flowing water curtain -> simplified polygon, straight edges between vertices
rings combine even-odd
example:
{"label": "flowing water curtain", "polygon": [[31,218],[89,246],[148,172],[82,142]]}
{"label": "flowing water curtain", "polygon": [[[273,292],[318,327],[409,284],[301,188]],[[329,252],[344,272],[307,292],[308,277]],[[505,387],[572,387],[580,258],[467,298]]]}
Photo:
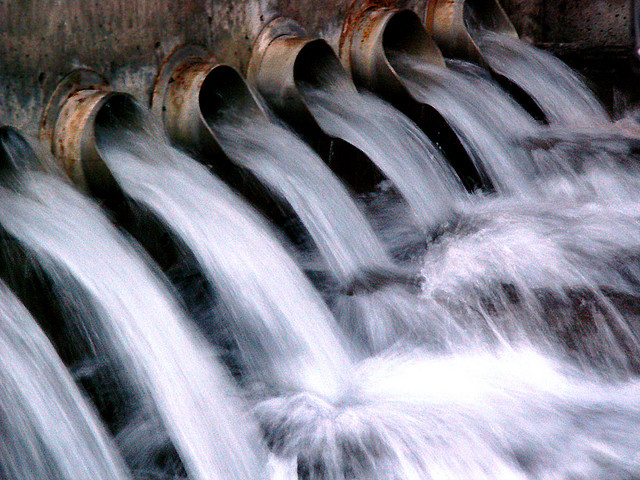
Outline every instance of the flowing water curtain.
{"label": "flowing water curtain", "polygon": [[[125,192],[132,198],[152,211],[166,224],[174,235],[186,244],[197,260],[201,269],[219,296],[219,312],[247,375],[259,384],[278,390],[311,390],[331,397],[351,361],[342,337],[329,310],[264,220],[225,185],[194,160],[172,148],[163,140],[142,135],[102,146],[104,158]],[[209,323],[217,319],[207,318]]]}
{"label": "flowing water curtain", "polygon": [[137,389],[141,403],[157,415],[184,463],[188,473],[198,479],[218,478],[223,475],[239,478],[260,478],[264,473],[264,457],[259,435],[238,392],[219,363],[212,349],[196,332],[170,293],[163,280],[156,275],[136,248],[124,239],[96,206],[62,181],[45,174],[26,174],[21,183],[24,194],[14,190],[0,188],[0,224],[31,253],[50,278],[60,297],[65,298],[67,292],[80,289],[82,298],[89,306],[82,317],[87,333],[108,346],[108,352],[121,366],[121,371]]}
{"label": "flowing water curtain", "polygon": [[0,283],[0,402],[0,473],[3,478],[14,480],[79,480],[102,479],[126,480],[131,478],[120,455],[93,408],[83,396],[47,338],[30,314],[4,284]]}

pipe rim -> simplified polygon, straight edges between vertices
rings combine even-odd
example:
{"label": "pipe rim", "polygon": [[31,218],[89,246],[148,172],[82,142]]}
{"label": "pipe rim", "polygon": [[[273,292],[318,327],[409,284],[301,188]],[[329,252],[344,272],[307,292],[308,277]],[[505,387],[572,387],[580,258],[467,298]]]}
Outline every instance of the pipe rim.
{"label": "pipe rim", "polygon": [[57,121],[61,111],[68,100],[77,92],[83,90],[110,91],[110,87],[109,83],[104,76],[93,70],[84,68],[72,71],[67,75],[58,83],[47,104],[44,111],[41,123],[40,136],[41,141],[50,147],[51,152],[54,153],[54,147],[53,138]]}
{"label": "pipe rim", "polygon": [[298,38],[303,39],[308,37],[308,32],[297,22],[290,17],[278,16],[269,21],[260,31],[252,47],[251,54],[247,68],[247,79],[249,83],[255,84],[262,66],[263,60],[272,43],[277,40],[283,37]]}
{"label": "pipe rim", "polygon": [[184,45],[176,48],[163,62],[160,68],[154,84],[151,99],[151,111],[154,117],[163,125],[165,125],[165,120],[164,116],[166,109],[165,105],[168,87],[172,80],[172,77],[181,69],[186,67],[191,64],[195,64],[200,63],[205,64],[212,63],[212,57],[209,52],[205,47],[198,45]]}

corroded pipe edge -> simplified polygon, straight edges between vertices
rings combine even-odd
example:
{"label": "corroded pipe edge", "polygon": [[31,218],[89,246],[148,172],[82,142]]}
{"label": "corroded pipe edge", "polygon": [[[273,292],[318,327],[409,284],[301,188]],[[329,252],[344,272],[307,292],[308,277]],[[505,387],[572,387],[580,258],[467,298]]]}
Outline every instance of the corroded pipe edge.
{"label": "corroded pipe edge", "polygon": [[123,105],[128,109],[137,111],[138,107],[134,98],[129,94],[112,91],[102,76],[87,70],[80,70],[71,73],[59,84],[51,98],[43,118],[41,133],[41,139],[48,143],[55,158],[77,186],[88,192],[103,191],[116,187],[116,183],[112,176],[99,151],[96,138],[96,120],[102,109],[109,104],[114,105]]}
{"label": "corroded pipe edge", "polygon": [[229,65],[218,63],[204,48],[193,46],[186,46],[178,49],[166,60],[157,78],[152,100],[152,109],[155,115],[160,118],[171,140],[189,149],[194,149],[207,154],[217,155],[223,153],[222,148],[210,126],[211,122],[215,121],[218,110],[227,107],[241,109],[241,114],[245,116],[266,118],[266,113],[261,107],[250,88],[237,70]]}
{"label": "corroded pipe edge", "polygon": [[383,90],[390,95],[407,95],[408,93],[389,59],[389,55],[393,53],[405,54],[432,65],[445,66],[444,58],[434,41],[427,33],[419,17],[411,10],[374,7],[370,7],[364,10],[353,11],[344,23],[341,40],[340,58],[345,66],[350,72],[355,82],[373,91]]}
{"label": "corroded pipe edge", "polygon": [[280,16],[266,25],[255,42],[248,70],[248,80],[265,98],[278,114],[288,119],[317,125],[311,114],[299,89],[301,81],[321,80],[314,75],[321,70],[330,75],[332,84],[338,88],[356,91],[348,73],[343,68],[337,55],[325,40],[315,37],[309,37],[295,21]]}
{"label": "corroded pipe edge", "polygon": [[517,32],[497,0],[430,0],[427,5],[425,15],[425,26],[441,50],[445,57],[460,58],[484,65],[486,63],[477,45],[465,23],[465,9],[469,8],[477,12],[482,22],[483,27],[492,31],[518,37]]}

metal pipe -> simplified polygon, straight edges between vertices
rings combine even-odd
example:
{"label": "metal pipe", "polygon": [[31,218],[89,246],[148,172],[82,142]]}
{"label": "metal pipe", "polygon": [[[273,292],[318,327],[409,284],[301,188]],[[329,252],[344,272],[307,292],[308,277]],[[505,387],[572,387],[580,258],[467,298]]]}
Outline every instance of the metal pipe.
{"label": "metal pipe", "polygon": [[134,98],[129,94],[112,91],[103,77],[90,70],[76,70],[63,79],[56,88],[45,111],[41,127],[41,138],[45,144],[49,145],[53,154],[64,170],[79,187],[101,198],[105,197],[111,192],[120,190],[115,180],[101,156],[96,136],[96,127],[115,125],[122,126],[134,130],[143,128],[144,114]]}
{"label": "metal pipe", "polygon": [[413,11],[406,9],[399,10],[395,9],[370,7],[362,11],[353,11],[345,22],[340,42],[340,59],[356,83],[387,97],[403,98],[409,95],[403,81],[398,75],[388,56],[395,52],[409,55],[425,63],[445,67],[444,58],[433,40],[426,32],[419,18]]}
{"label": "metal pipe", "polygon": [[492,190],[491,181],[474,164],[458,136],[436,109],[423,103],[414,96],[402,77],[398,75],[391,60],[391,56],[395,54],[408,55],[424,63],[446,68],[445,61],[440,51],[426,31],[419,18],[412,10],[381,7],[369,7],[362,10],[353,10],[349,15],[343,27],[340,55],[344,65],[350,72],[355,82],[374,92],[392,103],[418,124],[423,131],[439,145],[445,156],[469,190],[480,188]]}
{"label": "metal pipe", "polygon": [[517,37],[517,32],[497,0],[430,0],[427,5],[425,13],[425,24],[428,31],[433,37],[445,57],[466,59],[483,65],[486,63],[472,35],[473,29],[483,29]]}
{"label": "metal pipe", "polygon": [[222,109],[231,106],[243,117],[266,119],[267,114],[250,88],[237,70],[228,65],[218,63],[205,49],[195,46],[186,46],[178,49],[164,62],[155,84],[152,100],[152,111],[162,121],[169,136],[174,142],[187,148],[218,157],[225,155],[215,133],[211,128],[209,122],[214,121]]}
{"label": "metal pipe", "polygon": [[349,95],[356,94],[357,90],[349,75],[343,68],[337,55],[325,40],[308,36],[305,30],[293,20],[283,17],[278,17],[266,25],[257,38],[249,64],[247,76],[248,80],[266,100],[270,107],[312,146],[336,174],[358,192],[369,192],[376,184],[385,179],[384,175],[364,153],[345,139],[334,137],[324,131],[311,112],[301,91],[301,85],[306,85],[319,87],[326,83],[331,85],[332,89],[345,92]]}
{"label": "metal pipe", "polygon": [[254,46],[247,73],[247,79],[265,98],[271,107],[283,118],[309,128],[319,128],[306,104],[299,88],[301,83],[316,84],[322,81],[320,75],[328,75],[334,87],[355,92],[357,91],[347,73],[342,67],[338,58],[327,42],[322,39],[309,37],[304,29],[294,21],[285,17],[278,17],[268,24],[259,35]]}

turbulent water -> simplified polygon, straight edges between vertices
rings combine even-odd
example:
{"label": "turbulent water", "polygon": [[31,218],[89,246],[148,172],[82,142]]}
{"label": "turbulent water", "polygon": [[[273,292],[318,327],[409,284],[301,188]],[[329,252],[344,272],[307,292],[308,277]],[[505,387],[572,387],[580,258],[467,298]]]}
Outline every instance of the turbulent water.
{"label": "turbulent water", "polygon": [[420,62],[408,56],[398,55],[389,55],[392,64],[413,96],[418,100],[434,107],[454,129],[476,165],[488,176],[499,193],[527,195],[534,189],[534,176],[535,172],[529,150],[520,146],[520,140],[529,136],[536,136],[540,129],[534,120],[507,95],[494,84],[481,76],[466,74],[442,67]]}
{"label": "turbulent water", "polygon": [[312,236],[323,258],[334,275],[343,282],[350,282],[366,271],[389,270],[394,267],[384,247],[376,237],[370,225],[345,188],[314,151],[287,129],[273,122],[253,119],[246,121],[233,118],[232,114],[227,114],[230,118],[221,120],[212,126],[228,155],[244,167],[253,172],[256,176],[290,204]]}
{"label": "turbulent water", "polygon": [[220,297],[219,308],[221,318],[208,321],[223,321],[240,351],[241,360],[247,371],[261,381],[280,390],[307,390],[331,397],[348,360],[331,313],[285,249],[280,245],[269,226],[233,192],[198,163],[162,142],[141,135],[121,141],[117,139],[103,145],[105,158],[123,188],[132,198],[151,209],[191,250]]}
{"label": "turbulent water", "polygon": [[474,37],[484,57],[492,68],[524,89],[538,104],[551,122],[569,125],[607,124],[609,120],[603,108],[576,73],[555,57],[516,38],[482,30],[475,32]]}
{"label": "turbulent water", "polygon": [[[280,126],[229,123],[214,127],[232,157],[287,201],[309,232],[333,274],[349,286],[337,292],[315,292],[274,229],[208,170],[156,137],[116,130],[99,137],[101,153],[131,202],[152,212],[193,256],[213,289],[205,322],[232,344],[242,368],[240,389],[229,383],[210,347],[191,328],[165,286],[136,249],[115,230],[95,206],[60,181],[41,175],[25,176],[21,193],[0,187],[0,224],[30,252],[53,280],[57,295],[69,303],[89,304],[82,321],[87,333],[117,359],[139,392],[143,419],[124,425],[116,438],[128,461],[132,452],[162,457],[174,443],[191,479],[265,477],[260,434],[269,446],[266,475],[282,480],[573,479],[627,480],[640,478],[640,172],[631,153],[637,149],[637,124],[610,124],[572,72],[514,41],[485,37],[480,44],[494,67],[527,90],[542,106],[552,125],[540,126],[477,69],[456,63],[451,71],[419,64],[391,54],[390,59],[415,96],[440,110],[497,188],[496,192],[467,194],[433,146],[406,117],[369,94],[302,87],[307,103],[325,131],[357,146],[375,162],[407,202],[381,191],[369,198],[369,209],[376,214],[374,231],[344,188],[326,169],[312,151]],[[127,478],[124,469],[39,329],[0,287],[0,376],[17,380],[0,386],[0,414],[25,413],[9,419],[17,440],[0,425],[0,471],[32,465],[47,480],[61,476],[48,468],[68,468],[65,480],[89,477],[81,470],[95,464],[97,478]],[[81,428],[62,437],[80,443],[88,427],[97,440],[66,457],[61,450],[69,446],[44,429],[61,404],[82,411],[68,427]],[[37,342],[55,374],[12,356],[25,341]],[[378,275],[396,260],[419,277],[410,280]],[[67,394],[46,410],[34,387],[61,398],[61,384],[69,385]],[[134,472],[136,476],[182,479],[181,471]],[[25,454],[15,452],[21,442],[29,445]],[[349,282],[363,269],[369,276]],[[4,355],[7,332],[10,356]]]}
{"label": "turbulent water", "polygon": [[388,178],[410,206],[412,213],[424,227],[433,227],[447,221],[451,216],[456,202],[463,196],[461,183],[435,146],[413,122],[390,105],[374,96],[340,88],[327,79],[321,88],[313,88],[303,85],[301,90],[314,117],[327,134],[344,139],[364,152]]}
{"label": "turbulent water", "polygon": [[558,479],[632,479],[640,475],[640,444],[639,440],[640,384],[635,380],[628,383],[609,384],[554,361],[530,349],[508,350],[492,353],[471,351],[463,354],[442,357],[418,354],[382,357],[362,365],[352,376],[354,388],[345,392],[344,403],[337,407],[309,397],[300,397],[266,402],[257,410],[263,424],[273,423],[272,440],[283,460],[277,465],[277,478],[332,479],[366,478],[371,479]]}
{"label": "turbulent water", "polygon": [[167,430],[190,476],[196,479],[242,478],[253,479],[263,477],[262,449],[257,432],[236,390],[219,364],[214,352],[193,330],[164,283],[154,274],[135,248],[122,237],[95,205],[61,181],[36,173],[22,178],[22,193],[0,187],[0,225],[28,249],[52,279],[57,295],[65,302],[83,301],[86,305],[80,320],[96,345],[104,344],[108,355],[115,357],[122,367],[123,374],[138,388],[141,403],[159,416],[163,428]]}
{"label": "turbulent water", "polygon": [[4,284],[0,283],[0,398],[0,477],[4,479],[27,480],[123,480],[131,478],[115,446],[106,433],[97,416],[80,392],[48,339],[29,313],[8,290]]}

